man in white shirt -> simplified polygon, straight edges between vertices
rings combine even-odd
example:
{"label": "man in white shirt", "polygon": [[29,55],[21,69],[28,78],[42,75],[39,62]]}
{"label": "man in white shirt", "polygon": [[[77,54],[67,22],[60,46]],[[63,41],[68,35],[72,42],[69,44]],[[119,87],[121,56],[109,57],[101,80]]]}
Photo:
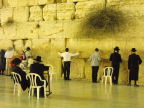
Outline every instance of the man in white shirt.
{"label": "man in white shirt", "polygon": [[74,53],[76,54],[69,53],[69,49],[67,48],[66,48],[64,53],[57,53],[63,58],[64,64],[64,80],[70,80],[70,67],[71,57],[79,55],[79,53]]}
{"label": "man in white shirt", "polygon": [[14,54],[14,49],[11,47],[9,47],[5,54],[6,62],[6,75],[10,75],[10,61],[11,61]]}
{"label": "man in white shirt", "polygon": [[97,48],[96,48],[94,53],[91,55],[90,59],[92,67],[92,81],[93,83],[97,83],[97,75],[99,68],[99,64],[101,60],[99,53],[99,49]]}

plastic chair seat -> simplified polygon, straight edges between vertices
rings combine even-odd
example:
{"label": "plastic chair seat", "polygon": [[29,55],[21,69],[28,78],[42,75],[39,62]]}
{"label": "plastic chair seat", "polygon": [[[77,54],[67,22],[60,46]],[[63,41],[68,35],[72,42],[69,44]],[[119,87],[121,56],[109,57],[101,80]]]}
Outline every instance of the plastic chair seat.
{"label": "plastic chair seat", "polygon": [[[26,77],[28,77],[26,78],[30,80],[29,96],[29,98],[32,94],[32,97],[34,93],[34,89],[37,89],[37,99],[39,99],[40,88],[43,87],[44,87],[44,97],[46,97],[46,80],[42,80],[40,76],[38,74],[34,73],[28,73]],[[41,81],[45,83],[41,86],[37,85],[37,80],[36,82],[37,78]]]}
{"label": "plastic chair seat", "polygon": [[105,86],[107,83],[107,81],[109,77],[110,85],[112,85],[112,77],[113,71],[113,67],[105,67],[104,69],[104,73],[102,77],[102,83],[103,83],[105,79]]}
{"label": "plastic chair seat", "polygon": [[19,97],[22,90],[20,82],[21,82],[21,77],[18,73],[14,72],[11,72],[14,82],[14,95],[16,91],[17,88],[18,93],[18,95]]}

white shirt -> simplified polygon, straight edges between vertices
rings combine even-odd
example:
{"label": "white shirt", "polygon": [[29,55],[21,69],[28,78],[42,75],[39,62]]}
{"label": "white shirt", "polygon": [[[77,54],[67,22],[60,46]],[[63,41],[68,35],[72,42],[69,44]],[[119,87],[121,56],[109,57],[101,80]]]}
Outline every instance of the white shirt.
{"label": "white shirt", "polygon": [[98,52],[96,52],[92,54],[90,58],[91,64],[93,66],[99,66],[99,64],[101,60],[100,56]]}
{"label": "white shirt", "polygon": [[58,53],[62,58],[63,56],[63,61],[71,61],[71,57],[74,56],[76,56],[80,54],[78,53],[73,54],[68,52],[60,53],[58,51]]}
{"label": "white shirt", "polygon": [[14,50],[10,50],[12,51],[6,51],[5,56],[5,58],[12,58],[14,54]]}

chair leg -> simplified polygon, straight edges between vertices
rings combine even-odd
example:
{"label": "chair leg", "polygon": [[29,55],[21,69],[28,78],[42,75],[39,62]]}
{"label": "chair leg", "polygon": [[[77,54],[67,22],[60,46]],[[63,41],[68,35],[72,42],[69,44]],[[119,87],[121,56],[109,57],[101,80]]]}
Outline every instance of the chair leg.
{"label": "chair leg", "polygon": [[14,84],[14,93],[15,95],[15,91],[16,87],[15,89],[16,86]]}
{"label": "chair leg", "polygon": [[104,76],[103,78],[102,76],[102,84],[103,82]]}
{"label": "chair leg", "polygon": [[46,87],[44,87],[44,96],[46,99]]}
{"label": "chair leg", "polygon": [[20,96],[21,92],[21,87],[22,86],[18,85],[18,96]]}
{"label": "chair leg", "polygon": [[39,99],[39,88],[37,88],[37,99]]}
{"label": "chair leg", "polygon": [[32,97],[34,94],[34,89],[32,87],[31,91],[32,93]]}
{"label": "chair leg", "polygon": [[32,90],[30,87],[29,92],[29,98],[31,94],[31,90]]}
{"label": "chair leg", "polygon": [[113,78],[109,77],[110,81],[110,85],[112,85],[112,79]]}
{"label": "chair leg", "polygon": [[107,83],[107,77],[105,77],[105,86]]}

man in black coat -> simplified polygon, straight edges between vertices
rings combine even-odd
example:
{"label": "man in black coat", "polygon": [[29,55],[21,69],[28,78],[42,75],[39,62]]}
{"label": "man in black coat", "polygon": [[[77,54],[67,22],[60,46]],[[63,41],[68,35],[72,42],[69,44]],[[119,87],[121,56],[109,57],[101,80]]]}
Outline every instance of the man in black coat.
{"label": "man in black coat", "polygon": [[12,67],[12,72],[14,72],[18,73],[21,77],[21,79],[22,79],[20,83],[21,83],[21,86],[22,88],[24,92],[29,85],[28,81],[26,79],[26,74],[19,66],[19,65],[21,62],[22,61],[18,58],[16,58],[11,62],[15,65]]}
{"label": "man in black coat", "polygon": [[129,77],[129,85],[131,85],[131,80],[134,80],[135,82],[134,86],[138,86],[137,83],[139,70],[139,66],[142,62],[142,61],[139,55],[136,54],[136,49],[134,48],[132,48],[131,53],[131,55],[129,55],[128,62],[128,69],[130,70]]}
{"label": "man in black coat", "polygon": [[119,49],[120,51],[119,47],[115,47],[114,50],[114,54],[113,52],[110,56],[110,59],[109,59],[111,62],[111,64],[114,70],[113,72],[112,79],[113,84],[118,84],[118,80],[119,74],[120,63],[122,62],[121,55],[119,53]]}
{"label": "man in black coat", "polygon": [[[30,72],[32,73],[36,73],[44,80],[46,80],[44,76],[44,71],[49,70],[49,66],[44,66],[44,64],[41,64],[42,60],[41,62],[41,57],[39,56],[37,56],[35,60],[34,58],[35,62],[30,66]],[[44,96],[44,92],[42,91],[44,91],[42,87],[40,90],[40,96]],[[39,80],[37,80],[37,84],[41,86],[42,84],[43,86],[43,82]]]}
{"label": "man in black coat", "polygon": [[5,53],[5,50],[1,49],[0,54],[0,74],[3,75],[5,70],[6,62],[6,58],[4,57]]}

